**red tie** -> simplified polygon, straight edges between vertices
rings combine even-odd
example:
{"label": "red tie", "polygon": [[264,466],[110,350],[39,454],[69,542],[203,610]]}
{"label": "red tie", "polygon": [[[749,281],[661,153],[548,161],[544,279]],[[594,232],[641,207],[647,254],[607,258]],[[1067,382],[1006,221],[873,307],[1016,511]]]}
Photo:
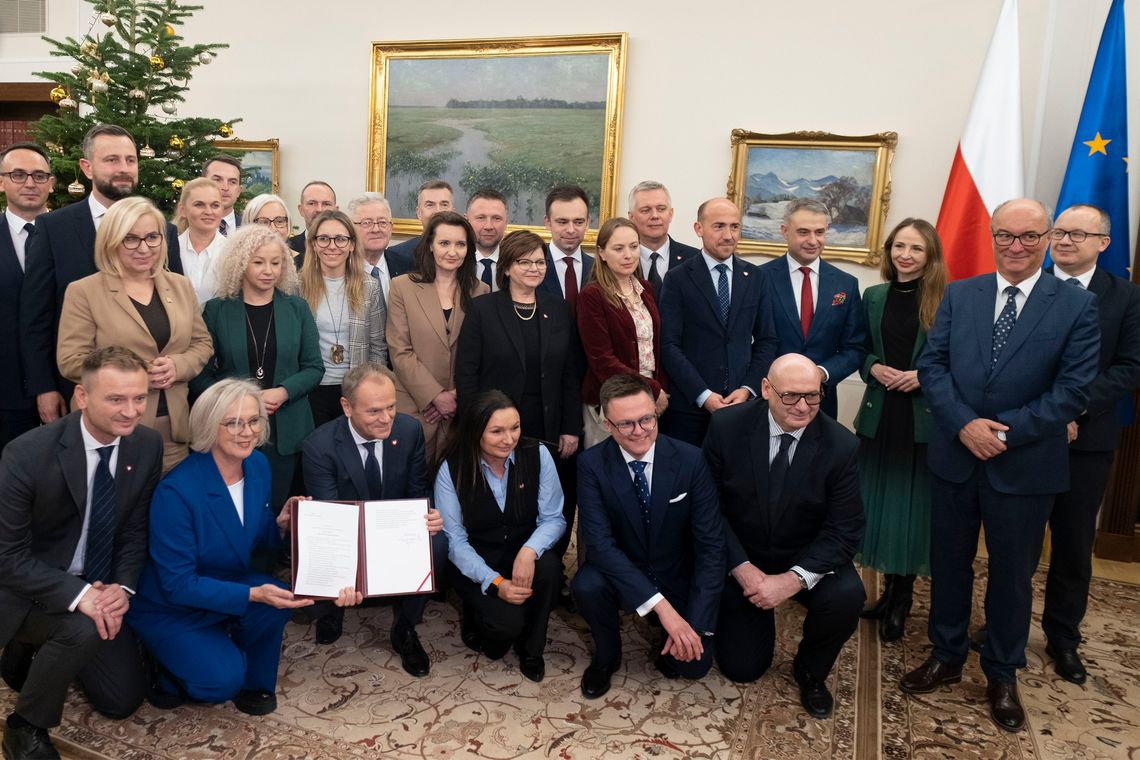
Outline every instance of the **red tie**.
{"label": "red tie", "polygon": [[803,280],[801,289],[800,310],[800,318],[802,331],[805,339],[807,338],[811,325],[814,309],[810,276],[811,272],[809,267],[803,266],[798,269],[803,275]]}
{"label": "red tie", "polygon": [[566,265],[565,279],[564,282],[565,296],[572,318],[576,313],[576,301],[578,294],[578,287],[576,274],[574,268],[574,258],[567,256],[562,259]]}

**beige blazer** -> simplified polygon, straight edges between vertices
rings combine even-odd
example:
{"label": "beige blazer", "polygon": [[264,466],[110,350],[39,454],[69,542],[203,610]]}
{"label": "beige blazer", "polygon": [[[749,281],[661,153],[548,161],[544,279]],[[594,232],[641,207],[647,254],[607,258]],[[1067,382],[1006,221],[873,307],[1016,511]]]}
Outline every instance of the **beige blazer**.
{"label": "beige blazer", "polygon": [[[389,354],[397,381],[397,410],[415,416],[424,428],[427,457],[433,458],[442,442],[447,426],[440,430],[438,425],[428,424],[421,414],[440,392],[454,389],[454,370],[457,341],[465,317],[461,304],[457,301],[449,321],[445,323],[434,283],[415,283],[406,274],[392,279],[388,299],[387,338]],[[490,292],[485,283],[479,282],[474,292],[475,297]]]}
{"label": "beige blazer", "polygon": [[[66,290],[60,320],[57,347],[57,361],[61,374],[73,382],[80,382],[82,362],[96,348],[113,345],[129,348],[148,362],[164,354],[173,360],[176,373],[174,385],[165,391],[173,441],[186,443],[190,440],[188,390],[188,382],[199,374],[213,353],[212,341],[203,320],[193,287],[187,277],[160,270],[155,277],[155,287],[169,318],[171,335],[168,345],[160,351],[117,276],[100,272],[71,283]],[[151,389],[141,424],[154,427],[159,391]]]}

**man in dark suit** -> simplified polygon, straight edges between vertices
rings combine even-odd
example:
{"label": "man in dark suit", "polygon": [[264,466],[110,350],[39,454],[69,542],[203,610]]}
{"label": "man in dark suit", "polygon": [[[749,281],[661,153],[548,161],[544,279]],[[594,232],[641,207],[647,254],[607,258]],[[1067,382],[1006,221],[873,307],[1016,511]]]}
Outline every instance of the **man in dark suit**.
{"label": "man in dark suit", "polygon": [[392,218],[390,205],[383,195],[373,192],[367,192],[349,201],[347,205],[347,213],[357,228],[365,256],[365,271],[379,283],[386,305],[392,279],[413,270],[414,266],[412,258],[401,255],[388,247],[392,232]]}
{"label": "man in dark suit", "polygon": [[[35,396],[40,420],[47,423],[67,413],[65,398],[70,396],[72,386],[59,375],[55,361],[59,317],[66,288],[73,282],[95,273],[94,250],[96,230],[108,208],[116,202],[133,194],[138,181],[137,151],[135,141],[127,131],[117,125],[99,124],[90,129],[84,137],[80,168],[92,184],[92,191],[85,199],[46,214],[37,219],[35,234],[28,240],[24,281],[21,291],[19,325],[22,357],[29,391]],[[173,224],[167,224],[168,268],[174,272],[182,274],[177,231]]]}
{"label": "man in dark suit", "polygon": [[240,226],[240,215],[236,214],[234,206],[242,191],[241,178],[242,167],[239,159],[231,154],[219,153],[207,160],[203,166],[201,176],[208,178],[218,186],[221,195],[222,207],[221,217],[219,221],[219,231],[225,236]]}
{"label": "man in dark suit", "polygon": [[702,443],[712,412],[753,398],[777,351],[768,294],[761,269],[734,255],[740,234],[740,215],[736,205],[724,198],[713,198],[700,205],[694,229],[703,242],[702,255],[693,257],[669,273],[665,280],[660,300],[662,362],[673,386],[664,423],[666,434],[698,446]]}
{"label": "man in dark suit", "polygon": [[491,188],[481,188],[471,195],[468,201],[465,217],[472,226],[476,239],[476,257],[477,273],[481,280],[495,293],[498,289],[498,284],[495,277],[495,271],[499,256],[499,248],[509,224],[509,217],[506,197],[498,191]]}
{"label": "man in dark suit", "polygon": [[35,218],[47,211],[47,200],[54,188],[55,181],[46,152],[35,143],[17,143],[0,152],[0,191],[5,195],[6,207],[0,227],[0,323],[13,327],[0,332],[0,448],[40,423],[35,402],[27,388],[20,351],[18,328],[20,293],[24,277],[27,242],[34,230]]}
{"label": "man in dark suit", "polygon": [[[564,298],[570,308],[572,317],[576,316],[576,306],[577,296],[586,281],[593,264],[593,257],[582,251],[581,244],[589,227],[588,196],[583,188],[571,185],[553,187],[546,197],[544,224],[552,238],[546,249],[547,267],[546,276],[538,289]],[[584,360],[578,365],[584,370],[585,366]]]}
{"label": "man in dark suit", "polygon": [[652,389],[640,375],[624,374],[608,378],[600,389],[600,401],[611,438],[583,453],[579,459],[580,519],[588,556],[570,584],[579,610],[590,627],[596,651],[580,682],[583,696],[592,700],[605,694],[621,661],[620,610],[654,616],[663,628],[664,638],[654,662],[658,670],[668,678],[701,678],[712,665],[712,642],[724,576],[724,533],[716,490],[699,449],[659,435]]}
{"label": "man in dark suit", "polygon": [[[449,183],[440,179],[424,182],[418,190],[415,214],[422,226],[426,226],[428,220],[438,212],[443,211],[453,210],[453,189]],[[422,238],[421,234],[393,246],[390,250],[401,256],[414,262],[416,250]]]}
{"label": "man in dark suit", "polygon": [[763,265],[772,299],[779,354],[802,353],[817,363],[826,391],[821,410],[833,418],[837,416],[839,383],[862,366],[865,358],[866,329],[858,282],[855,278],[821,259],[831,214],[824,204],[812,199],[796,199],[787,204],[780,229],[788,247],[787,254]]}
{"label": "man in dark suit", "polygon": [[968,631],[979,526],[984,527],[990,563],[985,606],[988,634],[981,656],[991,716],[998,727],[1015,732],[1025,725],[1016,685],[1017,669],[1024,666],[1032,599],[1031,577],[1040,557],[1045,527],[1055,495],[1070,489],[1066,426],[1086,409],[1089,387],[1096,376],[1099,335],[1095,297],[1084,289],[1065,284],[1040,269],[1052,220],[1037,201],[1019,198],[999,205],[991,218],[996,272],[951,283],[947,288],[916,370],[935,420],[927,448],[933,484],[931,567],[932,586],[929,631],[934,651],[924,664],[901,679],[902,691],[921,694],[959,680],[968,651]]}
{"label": "man in dark suit", "polygon": [[288,238],[288,246],[299,254],[294,260],[298,271],[302,268],[306,246],[306,230],[308,226],[317,215],[324,211],[338,210],[335,192],[327,182],[315,180],[305,185],[302,190],[298,210],[303,220],[303,227],[301,232]]}
{"label": "man in dark suit", "polygon": [[674,213],[669,192],[661,182],[651,181],[641,181],[630,190],[628,217],[637,226],[640,242],[641,270],[645,279],[651,284],[656,303],[660,304],[662,279],[667,272],[687,260],[699,254],[699,249],[676,241],[669,235],[669,229]]}
{"label": "man in dark suit", "polygon": [[832,713],[833,699],[824,683],[844,644],[854,632],[866,593],[852,562],[865,528],[857,471],[858,438],[831,418],[818,413],[824,392],[814,360],[802,355],[789,354],[776,358],[761,385],[762,398],[713,414],[704,448],[724,510],[729,575],[721,601],[715,654],[722,674],[737,682],[752,682],[764,674],[772,662],[775,642],[774,608],[792,597],[807,609],[802,638],[793,661],[793,675],[799,687],[801,704],[812,717],[824,718]]}
{"label": "man in dark suit", "polygon": [[58,758],[46,731],[59,724],[68,687],[77,678],[95,710],[112,719],[128,718],[143,701],[146,681],[135,636],[122,622],[147,554],[147,524],[150,499],[161,473],[163,441],[157,432],[138,425],[149,395],[146,362],[125,348],[109,347],[96,350],[84,361],[82,379],[74,394],[80,411],[31,431],[9,444],[0,465],[0,642],[5,642],[0,671],[6,683],[19,694],[3,735],[4,758]]}
{"label": "man in dark suit", "polygon": [[[382,500],[431,497],[427,478],[422,427],[412,417],[396,412],[395,377],[385,366],[367,362],[350,370],[342,381],[342,406],[346,415],[319,427],[305,440],[302,459],[306,486],[314,500]],[[421,621],[429,595],[401,596],[391,633],[392,648],[400,655],[404,670],[415,677],[427,676],[430,669],[430,661],[419,640],[415,628]],[[341,637],[344,607],[330,607],[316,622],[317,643],[331,644]],[[436,580],[440,579],[439,564],[447,559],[447,546],[438,510],[430,509],[426,516],[426,528],[431,536]]]}

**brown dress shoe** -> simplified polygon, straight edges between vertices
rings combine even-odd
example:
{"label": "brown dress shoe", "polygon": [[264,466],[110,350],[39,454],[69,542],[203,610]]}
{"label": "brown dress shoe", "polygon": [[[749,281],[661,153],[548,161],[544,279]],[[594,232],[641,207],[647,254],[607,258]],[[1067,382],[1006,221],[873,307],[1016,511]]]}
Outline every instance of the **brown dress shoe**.
{"label": "brown dress shoe", "polygon": [[1025,723],[1025,714],[1019,699],[1016,682],[1008,681],[996,681],[990,683],[987,689],[987,698],[989,702],[991,717],[997,726],[1007,731],[1015,732],[1023,730]]}
{"label": "brown dress shoe", "polygon": [[939,686],[945,684],[954,684],[961,681],[962,666],[944,663],[931,656],[918,668],[907,674],[900,682],[899,686],[902,691],[909,694],[924,694],[932,692]]}

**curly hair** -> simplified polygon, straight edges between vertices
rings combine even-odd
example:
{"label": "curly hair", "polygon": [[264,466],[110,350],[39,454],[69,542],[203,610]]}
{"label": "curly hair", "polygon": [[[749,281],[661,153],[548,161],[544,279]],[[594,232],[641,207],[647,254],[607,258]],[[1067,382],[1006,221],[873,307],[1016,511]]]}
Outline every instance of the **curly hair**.
{"label": "curly hair", "polygon": [[215,265],[217,282],[216,296],[222,298],[237,298],[241,296],[246,271],[250,260],[256,252],[265,246],[272,246],[283,254],[281,272],[275,285],[277,289],[288,294],[296,294],[299,286],[298,277],[291,253],[287,248],[283,239],[270,227],[254,224],[248,224],[240,227],[231,233]]}

